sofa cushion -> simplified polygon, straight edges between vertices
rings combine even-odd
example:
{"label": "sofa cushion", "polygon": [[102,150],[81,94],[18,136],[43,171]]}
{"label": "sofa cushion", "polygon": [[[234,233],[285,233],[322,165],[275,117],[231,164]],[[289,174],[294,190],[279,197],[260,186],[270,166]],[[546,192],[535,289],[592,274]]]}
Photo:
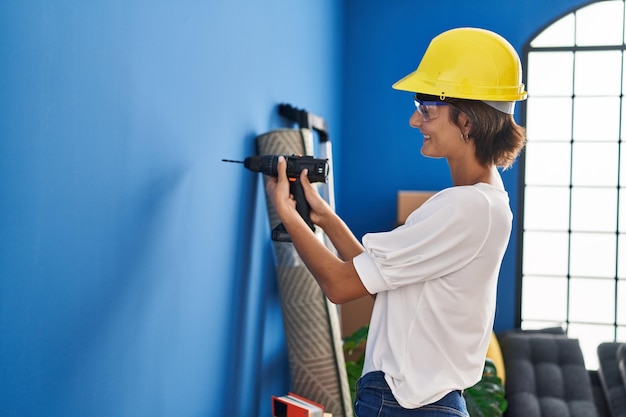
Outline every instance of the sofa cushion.
{"label": "sofa cushion", "polygon": [[620,371],[619,358],[620,353],[623,366],[623,353],[624,351],[622,343],[608,342],[599,345],[597,349],[599,364],[598,374],[606,399],[612,417],[626,417],[626,388]]}
{"label": "sofa cushion", "polygon": [[506,395],[508,406],[505,417],[538,417],[542,416],[559,417],[597,417],[591,385],[578,340],[566,337],[562,335],[518,332],[502,334],[500,342],[507,374]]}

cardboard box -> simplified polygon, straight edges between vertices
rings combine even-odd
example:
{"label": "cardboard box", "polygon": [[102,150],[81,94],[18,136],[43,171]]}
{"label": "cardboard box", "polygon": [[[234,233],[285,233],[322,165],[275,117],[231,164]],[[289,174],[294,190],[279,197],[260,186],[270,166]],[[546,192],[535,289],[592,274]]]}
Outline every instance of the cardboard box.
{"label": "cardboard box", "polygon": [[429,198],[437,192],[431,191],[399,191],[397,199],[398,210],[397,213],[397,224],[403,224],[408,216],[416,209],[420,206]]}
{"label": "cardboard box", "polygon": [[[341,321],[342,339],[350,336],[356,331],[362,327],[369,324],[374,304],[374,298],[368,295],[367,295],[343,304],[339,307]],[[364,347],[356,349],[351,356],[346,355],[346,360],[352,360],[356,361],[360,354],[364,351]]]}

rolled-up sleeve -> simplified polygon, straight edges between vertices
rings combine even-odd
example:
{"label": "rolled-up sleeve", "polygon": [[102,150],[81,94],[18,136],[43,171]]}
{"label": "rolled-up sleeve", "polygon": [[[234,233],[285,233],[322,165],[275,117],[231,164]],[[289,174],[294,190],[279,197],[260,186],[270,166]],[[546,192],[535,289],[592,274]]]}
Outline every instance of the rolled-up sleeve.
{"label": "rolled-up sleeve", "polygon": [[483,194],[471,188],[462,191],[457,189],[452,199],[446,192],[438,194],[410,215],[405,224],[389,232],[371,233],[363,237],[364,252],[353,259],[354,266],[364,286],[372,294],[419,282],[442,277],[467,265],[483,247],[491,226],[490,212],[486,207],[489,203]]}
{"label": "rolled-up sleeve", "polygon": [[364,286],[370,294],[374,294],[385,291],[390,289],[380,273],[376,264],[366,251],[354,258],[353,261],[354,266]]}

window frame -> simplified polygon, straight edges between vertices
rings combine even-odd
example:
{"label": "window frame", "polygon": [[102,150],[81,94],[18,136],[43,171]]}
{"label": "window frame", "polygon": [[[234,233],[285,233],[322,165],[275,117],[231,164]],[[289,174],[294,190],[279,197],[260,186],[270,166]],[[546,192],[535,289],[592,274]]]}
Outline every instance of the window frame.
{"label": "window frame", "polygon": [[[617,194],[616,228],[613,232],[616,240],[615,261],[615,274],[608,279],[614,283],[614,299],[613,324],[606,324],[613,327],[613,339],[606,342],[618,341],[620,332],[626,334],[626,323],[620,323],[620,314],[618,301],[626,302],[626,298],[620,299],[620,283],[626,286],[626,278],[620,278],[618,269],[619,261],[619,244],[620,234],[626,240],[626,230],[620,232],[620,210],[619,206],[620,192],[626,203],[626,181],[620,181],[620,170],[626,170],[626,92],[626,67],[626,24],[622,18],[622,45],[581,45],[563,46],[532,46],[533,41],[547,29],[568,16],[574,13],[574,26],[577,19],[576,12],[603,0],[591,1],[573,8],[552,20],[532,35],[523,48],[522,65],[526,70],[523,74],[523,81],[528,88],[529,96],[532,97],[532,85],[528,85],[528,67],[532,52],[572,52],[574,61],[573,71],[575,71],[576,54],[581,52],[610,51],[619,51],[621,55],[621,80],[619,100],[620,104],[619,115],[619,136],[617,140],[618,151]],[[526,175],[527,159],[525,147],[518,160],[519,168],[517,217],[516,226],[518,231],[516,240],[517,248],[517,275],[515,285],[515,326],[524,329],[523,305],[524,279],[524,241],[526,233]],[[568,260],[567,273],[564,277],[567,283],[567,287],[565,319],[562,324],[567,333],[571,324],[603,326],[599,323],[588,323],[584,321],[571,319],[571,286],[572,282],[571,265],[572,213],[572,192],[575,187],[582,188],[574,185],[570,176],[569,183],[569,214],[567,231],[568,247]],[[574,72],[571,98],[572,108],[571,130],[569,142],[570,154],[576,142],[574,126],[574,105],[576,97]],[[527,126],[528,116],[528,101],[519,102],[519,116],[523,126]],[[546,327],[552,327],[556,320],[545,320]],[[623,16],[626,16],[626,0],[620,0],[623,4]],[[570,175],[571,175],[573,159],[569,158]],[[540,320],[527,319],[526,322],[540,322]],[[575,276],[575,280],[586,279],[586,277]],[[626,226],[626,218],[622,218],[622,224]],[[554,278],[564,278],[559,275]],[[588,279],[597,279],[593,276]],[[599,188],[593,185],[593,189]],[[534,276],[527,273],[526,276]]]}

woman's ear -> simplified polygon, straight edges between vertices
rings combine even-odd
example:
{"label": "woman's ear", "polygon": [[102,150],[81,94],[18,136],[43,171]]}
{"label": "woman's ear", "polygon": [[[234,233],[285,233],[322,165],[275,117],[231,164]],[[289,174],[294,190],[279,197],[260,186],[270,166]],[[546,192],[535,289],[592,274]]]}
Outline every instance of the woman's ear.
{"label": "woman's ear", "polygon": [[461,130],[463,137],[467,137],[469,134],[471,130],[471,122],[468,116],[463,112],[459,112],[458,121],[458,125]]}

